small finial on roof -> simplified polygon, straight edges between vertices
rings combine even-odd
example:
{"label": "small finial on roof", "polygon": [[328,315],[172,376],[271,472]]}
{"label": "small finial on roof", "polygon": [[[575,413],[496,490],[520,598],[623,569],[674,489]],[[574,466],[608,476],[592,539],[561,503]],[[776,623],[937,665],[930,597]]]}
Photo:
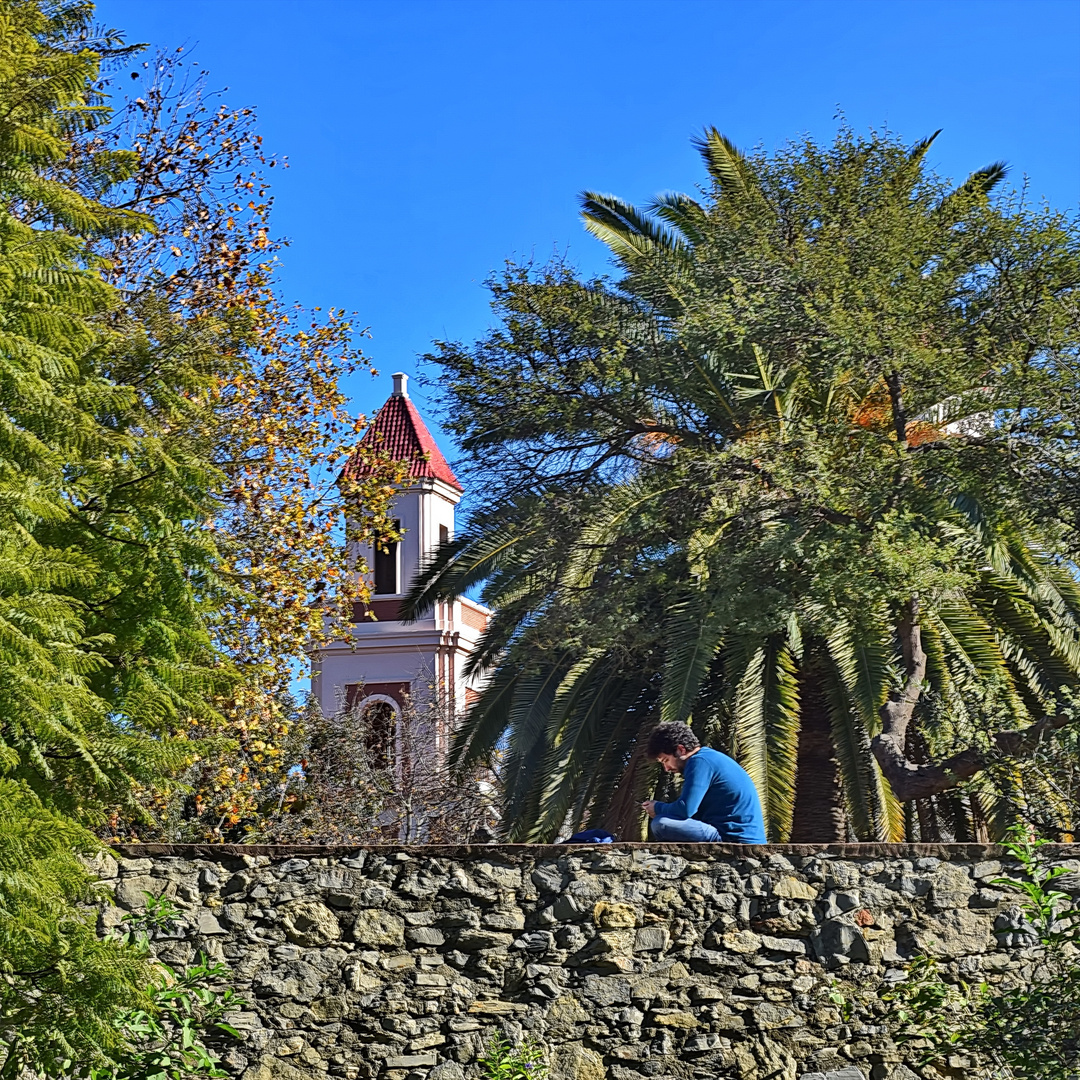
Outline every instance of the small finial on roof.
{"label": "small finial on roof", "polygon": [[401,372],[392,374],[393,382],[393,396],[408,398],[407,387],[408,375]]}

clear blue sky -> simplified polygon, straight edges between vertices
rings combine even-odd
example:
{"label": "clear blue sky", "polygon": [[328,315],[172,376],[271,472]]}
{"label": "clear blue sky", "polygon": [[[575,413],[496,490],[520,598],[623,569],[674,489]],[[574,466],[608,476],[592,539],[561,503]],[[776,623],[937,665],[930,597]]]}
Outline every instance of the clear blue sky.
{"label": "clear blue sky", "polygon": [[[546,258],[558,248],[589,273],[605,269],[603,250],[582,231],[577,215],[577,193],[589,187],[639,202],[664,189],[693,190],[703,175],[689,136],[712,123],[742,146],[772,148],[803,132],[828,139],[840,108],[855,127],[886,126],[912,141],[943,127],[929,162],[956,179],[996,159],[1008,160],[1015,183],[1028,175],[1032,193],[1063,209],[1080,203],[1080,2],[1076,0],[819,0],[622,0],[393,0],[99,0],[100,20],[128,31],[128,40],[169,46],[187,43],[233,104],[256,106],[267,147],[291,160],[289,170],[276,176],[276,231],[290,238],[282,282],[287,299],[356,310],[373,335],[365,347],[383,374],[351,386],[357,409],[370,412],[390,394],[390,371],[411,371],[434,337],[474,339],[491,323],[483,281],[509,257]],[[426,394],[413,394],[424,412]]]}

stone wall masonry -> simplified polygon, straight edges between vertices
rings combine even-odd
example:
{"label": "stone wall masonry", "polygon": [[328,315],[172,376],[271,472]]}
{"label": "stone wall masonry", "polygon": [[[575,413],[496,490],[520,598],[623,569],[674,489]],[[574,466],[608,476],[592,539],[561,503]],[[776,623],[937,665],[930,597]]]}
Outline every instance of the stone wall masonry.
{"label": "stone wall masonry", "polygon": [[[993,878],[1020,873],[1002,848],[973,845],[771,846],[621,845],[331,848],[132,845],[100,860],[99,873],[115,885],[116,905],[101,914],[103,931],[145,904],[145,892],[168,895],[185,914],[178,934],[153,945],[163,961],[182,965],[200,949],[226,962],[250,1009],[232,1018],[246,1039],[229,1047],[226,1066],[243,1080],[458,1080],[477,1075],[475,1061],[493,1033],[532,1037],[546,1047],[555,1080],[913,1080],[917,1066],[896,1043],[883,994],[905,977],[904,962],[916,953],[933,954],[952,975],[970,980],[1023,974],[1033,957],[1014,894],[993,885]],[[1053,848],[1054,860],[1080,871],[1080,847]],[[1080,872],[1064,878],[1080,893]]]}

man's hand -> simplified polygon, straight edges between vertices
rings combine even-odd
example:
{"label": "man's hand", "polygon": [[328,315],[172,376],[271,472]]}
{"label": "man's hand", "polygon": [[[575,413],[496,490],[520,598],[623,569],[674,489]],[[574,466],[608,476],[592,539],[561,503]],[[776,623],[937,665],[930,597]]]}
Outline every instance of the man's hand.
{"label": "man's hand", "polygon": [[641,804],[642,809],[644,809],[648,817],[651,819],[655,818],[656,812],[656,803],[652,800],[647,800]]}

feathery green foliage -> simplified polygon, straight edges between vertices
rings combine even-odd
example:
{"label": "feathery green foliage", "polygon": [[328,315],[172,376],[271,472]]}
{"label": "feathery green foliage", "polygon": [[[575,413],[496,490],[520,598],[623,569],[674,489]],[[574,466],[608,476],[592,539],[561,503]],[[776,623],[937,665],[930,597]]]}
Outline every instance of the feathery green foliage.
{"label": "feathery green foliage", "polygon": [[[641,819],[612,822],[608,812],[641,778],[639,737],[658,720],[691,718],[700,735],[738,757],[759,785],[772,839],[831,839],[821,794],[843,799],[850,834],[870,840],[916,836],[879,765],[886,715],[894,716],[917,657],[904,654],[906,614],[916,610],[928,657],[901,752],[912,770],[967,748],[981,771],[959,798],[948,777],[918,804],[923,839],[938,829],[961,838],[1001,827],[1019,808],[994,731],[1024,729],[1057,711],[1062,689],[1080,681],[1080,602],[1076,589],[1077,534],[1068,499],[1077,486],[1077,295],[1080,243],[1073,217],[1029,208],[1021,195],[990,198],[1005,169],[995,164],[956,188],[925,169],[926,140],[910,148],[891,135],[859,136],[843,127],[831,146],[802,141],[773,154],[744,155],[712,128],[698,142],[711,183],[703,200],[665,194],[643,210],[591,191],[582,197],[586,228],[610,247],[622,280],[581,281],[568,266],[512,267],[491,287],[500,325],[474,346],[443,342],[432,358],[444,390],[447,425],[460,439],[486,501],[413,587],[412,610],[483,582],[483,601],[499,610],[473,663],[493,674],[453,747],[459,762],[481,759],[506,739],[507,826],[514,839],[550,839],[564,822],[603,822],[630,836]],[[1073,827],[1064,806],[1056,827]]]}
{"label": "feathery green foliage", "polygon": [[150,1002],[142,989],[153,973],[145,958],[115,939],[100,940],[96,931],[96,911],[88,903],[106,899],[77,855],[96,853],[100,844],[85,829],[44,806],[24,785],[10,779],[0,779],[0,1077],[18,1077],[25,1066],[45,1076],[60,1076],[108,1063],[125,1050],[126,1041],[114,1022],[119,1008],[145,1008]]}
{"label": "feathery green foliage", "polygon": [[[214,597],[215,549],[202,527],[215,505],[210,493],[215,474],[200,446],[184,435],[191,411],[210,398],[210,379],[190,372],[140,370],[131,355],[138,343],[109,325],[119,295],[103,279],[90,246],[104,237],[153,227],[143,216],[99,204],[55,177],[73,138],[100,123],[108,113],[93,89],[101,58],[87,40],[91,7],[8,3],[0,13],[0,343],[0,671],[0,741],[8,771],[51,805],[91,821],[94,808],[124,801],[132,784],[161,776],[181,755],[156,735],[180,712],[201,713],[214,688],[224,685],[204,617]],[[114,181],[125,173],[129,157],[103,150],[82,160],[84,177]]]}

